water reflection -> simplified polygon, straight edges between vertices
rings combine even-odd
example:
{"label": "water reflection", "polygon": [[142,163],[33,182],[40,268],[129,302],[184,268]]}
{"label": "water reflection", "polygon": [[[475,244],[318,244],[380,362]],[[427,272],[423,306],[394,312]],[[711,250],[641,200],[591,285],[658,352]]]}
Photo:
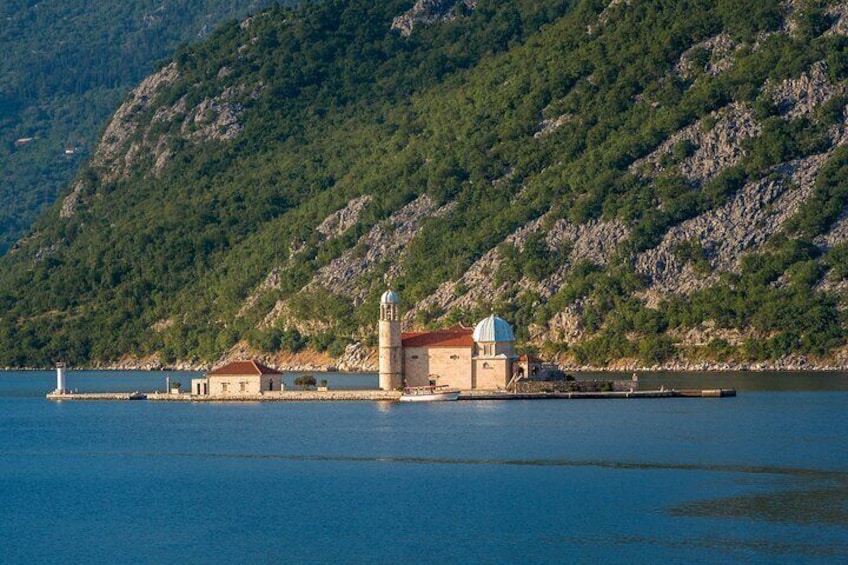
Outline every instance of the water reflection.
{"label": "water reflection", "polygon": [[735,537],[733,532],[726,532],[722,535],[712,535],[708,537],[694,537],[676,538],[665,536],[626,535],[588,534],[562,536],[546,539],[550,543],[558,543],[570,548],[617,547],[632,553],[637,547],[648,548],[664,547],[675,553],[697,550],[713,557],[703,562],[722,562],[721,557],[726,557],[725,562],[752,562],[752,555],[766,554],[783,559],[789,556],[835,560],[844,558],[848,550],[846,544],[818,544],[813,540],[776,541],[769,539],[742,539]]}
{"label": "water reflection", "polygon": [[670,510],[670,514],[674,516],[709,518],[742,518],[760,521],[808,525],[821,524],[848,527],[848,482],[843,479],[828,481],[831,485],[823,485],[820,481],[799,480],[797,484],[785,490],[781,489],[769,493],[742,495],[711,500],[685,503]]}

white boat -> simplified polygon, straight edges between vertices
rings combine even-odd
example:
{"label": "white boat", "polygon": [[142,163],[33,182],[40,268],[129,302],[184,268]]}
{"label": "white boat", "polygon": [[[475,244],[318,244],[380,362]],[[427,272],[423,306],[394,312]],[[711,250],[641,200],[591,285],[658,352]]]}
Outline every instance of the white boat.
{"label": "white boat", "polygon": [[399,399],[402,402],[423,402],[446,401],[453,401],[458,400],[460,391],[456,389],[450,389],[446,385],[436,386],[409,387],[405,387]]}

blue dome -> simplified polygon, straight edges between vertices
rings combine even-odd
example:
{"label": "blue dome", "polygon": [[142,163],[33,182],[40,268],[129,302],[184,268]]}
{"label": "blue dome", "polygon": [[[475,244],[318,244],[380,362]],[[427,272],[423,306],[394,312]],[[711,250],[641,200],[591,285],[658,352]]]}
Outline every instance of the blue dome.
{"label": "blue dome", "polygon": [[387,290],[381,297],[381,304],[400,304],[399,296],[395,292],[391,290]]}
{"label": "blue dome", "polygon": [[503,319],[494,315],[494,314],[479,322],[476,326],[473,335],[474,341],[478,343],[485,342],[514,342],[515,338],[510,325]]}

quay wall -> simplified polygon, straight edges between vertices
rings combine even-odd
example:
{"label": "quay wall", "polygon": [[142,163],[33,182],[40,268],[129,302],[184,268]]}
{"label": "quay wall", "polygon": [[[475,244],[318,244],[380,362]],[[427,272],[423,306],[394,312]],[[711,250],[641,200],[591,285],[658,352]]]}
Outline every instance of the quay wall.
{"label": "quay wall", "polygon": [[147,395],[147,400],[160,401],[202,402],[244,402],[267,401],[393,401],[400,399],[400,391],[363,390],[293,391],[287,390],[285,391],[274,391],[252,394],[202,395],[197,395],[185,393],[176,394],[162,393],[151,393]]}
{"label": "quay wall", "polygon": [[[168,402],[277,402],[291,401],[295,402],[334,401],[397,401],[400,397],[400,391],[360,390],[338,390],[334,391],[295,391],[267,392],[259,394],[215,395],[195,395],[187,393],[90,393],[46,394],[47,399],[56,401],[71,400],[95,400],[108,401],[145,400]],[[677,390],[671,389],[632,391],[628,390],[608,391],[603,390],[511,392],[492,390],[485,391],[477,390],[462,391],[459,400],[520,400],[543,399],[589,399],[642,398],[715,398],[736,397],[735,389],[695,390]]]}
{"label": "quay wall", "polygon": [[533,393],[566,393],[577,392],[584,393],[615,392],[628,392],[632,390],[638,390],[638,381],[629,380],[612,380],[572,381],[561,380],[555,381],[536,381],[528,380],[520,381],[514,384],[514,392],[522,394]]}
{"label": "quay wall", "polygon": [[142,400],[148,397],[146,394],[134,392],[132,393],[47,393],[46,399],[59,401],[64,400]]}

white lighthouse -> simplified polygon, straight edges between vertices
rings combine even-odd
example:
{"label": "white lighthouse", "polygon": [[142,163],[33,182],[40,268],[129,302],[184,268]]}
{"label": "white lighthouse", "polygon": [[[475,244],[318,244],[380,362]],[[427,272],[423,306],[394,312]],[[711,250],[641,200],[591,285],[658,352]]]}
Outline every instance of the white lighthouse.
{"label": "white lighthouse", "polygon": [[379,385],[381,390],[392,390],[400,388],[403,384],[402,369],[401,325],[399,311],[399,297],[394,291],[388,290],[382,295],[380,303],[379,336]]}
{"label": "white lighthouse", "polygon": [[65,375],[65,367],[64,363],[57,364],[56,373],[57,384],[55,392],[57,394],[66,394]]}

